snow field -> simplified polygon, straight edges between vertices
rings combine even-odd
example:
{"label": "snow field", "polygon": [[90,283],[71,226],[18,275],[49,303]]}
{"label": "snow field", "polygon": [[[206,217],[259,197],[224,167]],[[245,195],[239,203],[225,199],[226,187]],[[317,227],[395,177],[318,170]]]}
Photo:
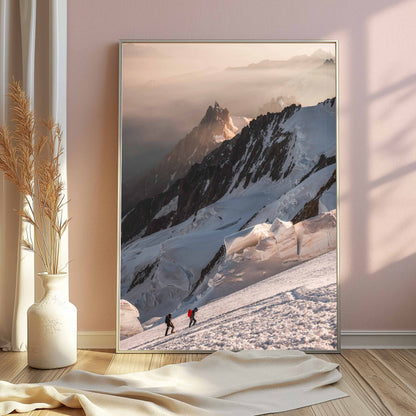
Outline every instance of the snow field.
{"label": "snow field", "polygon": [[188,329],[189,319],[186,314],[173,318],[176,333],[165,337],[166,324],[162,324],[121,341],[119,346],[123,350],[211,350],[223,349],[230,350],[253,349],[303,349],[326,350],[336,349],[337,344],[336,329],[336,250],[330,252],[217,300],[200,307],[196,315],[197,323],[194,327]]}

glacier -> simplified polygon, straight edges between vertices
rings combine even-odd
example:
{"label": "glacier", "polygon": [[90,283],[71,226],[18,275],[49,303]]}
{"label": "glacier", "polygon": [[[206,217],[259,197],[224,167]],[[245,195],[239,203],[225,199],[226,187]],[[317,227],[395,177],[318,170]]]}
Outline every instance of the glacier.
{"label": "glacier", "polygon": [[[248,290],[272,277],[293,270],[299,270],[315,258],[321,258],[336,248],[336,147],[335,100],[331,99],[312,107],[290,106],[281,113],[263,115],[253,120],[235,137],[225,142],[206,156],[202,162],[191,167],[187,175],[170,186],[169,190],[129,214],[131,221],[141,217],[136,234],[123,242],[121,252],[121,297],[136,307],[140,314],[140,321],[145,331],[135,337],[149,341],[144,347],[153,345],[150,341],[151,333],[163,323],[165,314],[172,313],[175,319],[183,316],[189,307],[197,306],[201,309],[243,290]],[[336,271],[324,279],[328,287],[336,283]],[[148,220],[144,221],[140,215],[146,207],[153,207]],[[187,344],[183,349],[190,349],[193,344]]]}

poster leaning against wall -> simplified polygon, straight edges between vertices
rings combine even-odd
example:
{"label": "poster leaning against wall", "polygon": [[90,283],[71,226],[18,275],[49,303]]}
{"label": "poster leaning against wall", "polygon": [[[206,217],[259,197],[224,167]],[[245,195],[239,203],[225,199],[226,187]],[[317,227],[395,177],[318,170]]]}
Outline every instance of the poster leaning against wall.
{"label": "poster leaning against wall", "polygon": [[337,188],[337,41],[279,42],[218,42],[120,41],[119,166],[117,352],[196,351],[259,349],[294,349],[331,352],[339,351]]}

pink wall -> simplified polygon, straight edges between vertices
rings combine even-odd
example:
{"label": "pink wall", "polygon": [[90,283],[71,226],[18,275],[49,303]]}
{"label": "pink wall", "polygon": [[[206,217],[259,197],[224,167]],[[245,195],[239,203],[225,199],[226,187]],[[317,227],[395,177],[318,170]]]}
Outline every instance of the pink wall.
{"label": "pink wall", "polygon": [[70,297],[79,309],[79,330],[111,330],[115,328],[116,274],[118,58],[118,38],[162,39],[339,39],[340,158],[340,221],[341,309],[343,330],[416,330],[416,255],[414,250],[416,231],[416,90],[415,27],[416,5],[414,1],[377,0],[344,2],[296,0],[283,2],[274,0],[240,1],[198,0],[154,1],[72,0],[68,2],[68,147],[70,214],[73,219],[70,229]]}

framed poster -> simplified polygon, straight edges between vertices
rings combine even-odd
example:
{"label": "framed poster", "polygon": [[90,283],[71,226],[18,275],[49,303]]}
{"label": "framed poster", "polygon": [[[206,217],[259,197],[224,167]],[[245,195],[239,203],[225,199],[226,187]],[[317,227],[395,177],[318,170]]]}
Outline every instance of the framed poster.
{"label": "framed poster", "polygon": [[337,236],[337,41],[231,42],[133,41],[120,41],[119,166],[117,352],[198,351],[257,349],[295,349],[330,352],[339,352],[339,328]]}

